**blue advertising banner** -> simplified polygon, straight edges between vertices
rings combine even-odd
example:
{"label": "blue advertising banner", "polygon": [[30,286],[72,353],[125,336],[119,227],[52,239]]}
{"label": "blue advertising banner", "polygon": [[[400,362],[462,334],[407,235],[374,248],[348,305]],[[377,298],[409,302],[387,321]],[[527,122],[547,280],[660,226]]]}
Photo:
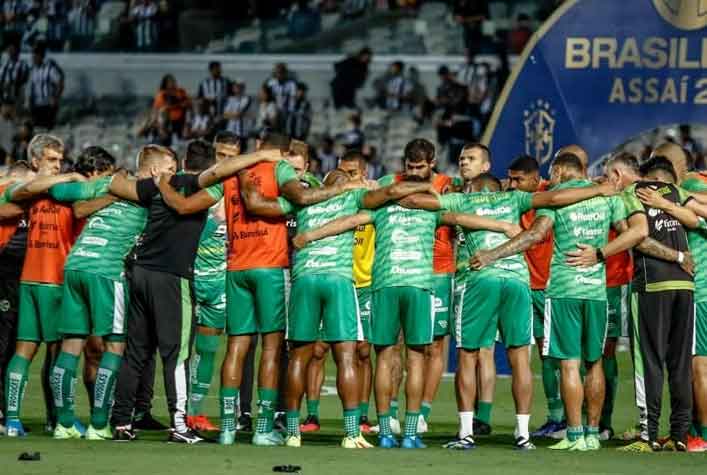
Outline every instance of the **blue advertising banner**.
{"label": "blue advertising banner", "polygon": [[529,43],[506,84],[484,135],[483,142],[489,145],[493,159],[492,172],[505,177],[507,164],[521,153],[537,157],[546,172],[554,153],[562,146],[575,143],[586,149],[592,162],[632,137],[659,126],[684,123],[707,123],[707,0],[567,0],[539,29]]}

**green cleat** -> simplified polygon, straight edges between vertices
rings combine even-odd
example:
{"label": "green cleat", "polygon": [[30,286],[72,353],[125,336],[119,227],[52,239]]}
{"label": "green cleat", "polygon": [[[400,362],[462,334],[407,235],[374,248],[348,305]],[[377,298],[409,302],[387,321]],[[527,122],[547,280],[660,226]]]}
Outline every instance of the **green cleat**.
{"label": "green cleat", "polygon": [[54,430],[53,434],[53,438],[57,440],[81,439],[81,433],[77,430],[75,426],[67,427],[62,426],[61,424],[57,424]]}
{"label": "green cleat", "polygon": [[280,446],[284,445],[284,440],[282,436],[277,432],[274,431],[269,433],[258,433],[256,432],[253,436],[252,441],[253,445],[266,447],[267,446]]}
{"label": "green cleat", "polygon": [[587,450],[597,450],[601,449],[601,445],[600,440],[598,435],[587,435],[589,436],[585,436],[586,451]]}
{"label": "green cleat", "polygon": [[574,441],[570,441],[569,439],[565,438],[556,444],[547,447],[552,450],[557,450],[580,451],[586,451],[588,450],[586,442],[584,436]]}
{"label": "green cleat", "polygon": [[235,442],[236,434],[236,430],[224,430],[219,433],[219,445],[233,445]]}
{"label": "green cleat", "polygon": [[90,424],[85,435],[86,440],[91,440],[95,441],[104,440],[113,440],[113,433],[108,425],[101,429],[96,429]]}

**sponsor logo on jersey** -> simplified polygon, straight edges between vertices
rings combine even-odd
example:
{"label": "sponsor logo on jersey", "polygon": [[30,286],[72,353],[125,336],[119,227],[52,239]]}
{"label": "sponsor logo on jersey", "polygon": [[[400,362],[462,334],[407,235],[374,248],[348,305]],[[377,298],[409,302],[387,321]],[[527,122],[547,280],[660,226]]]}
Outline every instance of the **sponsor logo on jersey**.
{"label": "sponsor logo on jersey", "polygon": [[305,263],[304,267],[308,269],[317,269],[324,268],[333,267],[337,265],[335,262],[321,262],[314,259],[308,259]]}
{"label": "sponsor logo on jersey", "polygon": [[426,222],[422,217],[416,216],[393,215],[388,217],[388,223],[392,225],[400,225],[404,226],[415,225],[422,225]]}
{"label": "sponsor logo on jersey", "polygon": [[397,228],[393,232],[391,237],[392,241],[398,244],[411,244],[419,242],[419,237],[415,236],[411,236],[406,232]]}
{"label": "sponsor logo on jersey", "polygon": [[78,247],[73,251],[73,255],[79,257],[96,258],[100,258],[100,254],[95,252],[88,251],[80,247]]}
{"label": "sponsor logo on jersey", "polygon": [[310,255],[315,256],[333,256],[337,254],[337,249],[336,247],[332,247],[326,246],[327,247],[323,247],[316,249],[314,249],[310,251]]}
{"label": "sponsor logo on jersey", "polygon": [[395,250],[390,253],[391,260],[396,261],[417,261],[422,259],[422,252],[418,251]]}
{"label": "sponsor logo on jersey", "polygon": [[500,207],[488,208],[481,208],[477,210],[476,214],[479,216],[494,216],[512,213],[512,208],[509,206],[498,206]]}
{"label": "sponsor logo on jersey", "polygon": [[325,206],[310,206],[306,208],[305,213],[309,216],[326,213],[329,214],[337,213],[343,210],[345,204],[341,203],[331,203]]}
{"label": "sponsor logo on jersey", "polygon": [[661,232],[664,228],[669,232],[673,232],[677,230],[681,226],[680,222],[674,219],[659,219],[654,222],[655,230]]}
{"label": "sponsor logo on jersey", "polygon": [[109,230],[113,229],[109,225],[105,224],[103,218],[99,217],[95,217],[90,220],[89,219],[88,228],[90,229],[105,230]]}
{"label": "sponsor logo on jersey", "polygon": [[570,213],[570,220],[574,222],[581,221],[579,222],[586,221],[599,221],[605,219],[605,212],[590,212],[574,211]]}
{"label": "sponsor logo on jersey", "polygon": [[588,238],[592,238],[596,237],[601,236],[607,232],[602,229],[593,228],[573,227],[573,233],[575,237]]}
{"label": "sponsor logo on jersey", "polygon": [[597,286],[602,286],[604,283],[602,279],[600,278],[593,278],[580,275],[579,275],[575,277],[575,282],[579,284]]}
{"label": "sponsor logo on jersey", "polygon": [[108,240],[107,239],[95,236],[86,236],[81,240],[81,244],[101,246],[102,247],[107,245],[108,244]]}
{"label": "sponsor logo on jersey", "polygon": [[408,268],[402,267],[398,265],[393,265],[391,269],[391,273],[397,275],[417,275],[423,273],[423,269],[417,268]]}

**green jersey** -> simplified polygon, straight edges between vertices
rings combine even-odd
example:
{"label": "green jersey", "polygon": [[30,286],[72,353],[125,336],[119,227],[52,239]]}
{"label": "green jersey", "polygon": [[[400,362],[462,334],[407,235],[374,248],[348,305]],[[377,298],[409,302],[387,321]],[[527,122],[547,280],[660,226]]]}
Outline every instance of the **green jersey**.
{"label": "green jersey", "polygon": [[[704,228],[706,222],[700,217],[700,228],[688,231],[688,238],[689,248],[695,265],[694,282],[695,289],[694,298],[695,302],[700,302],[707,301],[707,232]],[[698,192],[703,192],[707,191],[707,182],[694,177],[692,177],[682,182],[681,186],[684,190]]]}
{"label": "green jersey", "polygon": [[455,260],[456,266],[455,279],[461,278],[468,269],[471,256],[465,241],[464,230],[461,226],[456,226],[454,230],[455,236]]}
{"label": "green jersey", "polygon": [[227,231],[225,222],[214,217],[210,211],[201,234],[194,265],[194,275],[195,279],[212,281],[215,280],[224,280],[226,276]]}
{"label": "green jersey", "polygon": [[[553,298],[571,298],[587,300],[606,300],[606,280],[604,263],[600,262],[590,267],[573,267],[566,263],[567,253],[578,249],[577,244],[587,244],[599,249],[607,244],[610,225],[626,219],[626,214],[622,199],[616,195],[612,197],[597,197],[557,209],[539,209],[536,219],[542,216],[550,218],[553,222],[554,247],[549,280],[546,291],[547,296]],[[592,186],[592,182],[582,179],[562,183],[552,188],[554,190]]]}
{"label": "green jersey", "polygon": [[[443,209],[450,212],[457,213],[473,214],[511,223],[519,224],[522,215],[532,208],[532,194],[520,191],[506,192],[453,193],[440,196],[440,202]],[[468,265],[457,275],[470,278],[481,278],[491,276],[498,277],[513,278],[529,284],[529,272],[523,254],[516,254],[497,261],[483,268],[479,271],[471,271]],[[464,245],[471,256],[480,250],[489,250],[497,247],[510,240],[505,234],[484,230],[470,230],[464,229]]]}
{"label": "green jersey", "polygon": [[433,286],[433,248],[436,229],[439,225],[441,213],[404,208],[396,204],[390,204],[370,212],[376,229],[376,239],[375,244],[376,256],[373,268],[373,290],[391,287],[408,286],[431,290]]}
{"label": "green jersey", "polygon": [[[65,270],[75,270],[92,273],[117,281],[124,279],[124,259],[145,227],[148,210],[131,202],[122,200],[113,203],[90,216],[66,260]],[[107,177],[96,180],[55,185],[49,190],[49,194],[57,201],[79,201],[93,199],[107,194],[110,186],[111,178]]]}
{"label": "green jersey", "polygon": [[[353,230],[309,243],[307,246],[295,253],[292,275],[293,280],[305,275],[320,274],[335,274],[353,281],[353,249],[354,243]],[[301,233],[320,227],[336,219],[356,214],[361,207],[361,201],[366,192],[366,189],[357,189],[334,197],[320,203],[304,207],[295,207],[283,198],[279,199],[284,213],[296,212],[297,231]]]}

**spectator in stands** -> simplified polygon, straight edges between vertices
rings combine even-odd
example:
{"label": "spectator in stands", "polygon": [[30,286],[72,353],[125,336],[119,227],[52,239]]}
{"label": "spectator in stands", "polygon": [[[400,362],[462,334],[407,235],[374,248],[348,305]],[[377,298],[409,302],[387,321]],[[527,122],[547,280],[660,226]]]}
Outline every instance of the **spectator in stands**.
{"label": "spectator in stands", "polygon": [[208,65],[209,73],[209,77],[205,78],[199,85],[197,97],[203,100],[209,109],[211,114],[218,120],[222,115],[224,106],[230,91],[230,80],[222,75],[222,67],[220,62],[212,61]]}
{"label": "spectator in stands", "polygon": [[163,77],[160,85],[160,89],[155,97],[152,108],[159,112],[166,112],[166,128],[170,134],[174,134],[180,137],[184,128],[186,115],[191,106],[190,99],[184,89],[178,86],[177,82],[173,75],[168,74]]}
{"label": "spectator in stands", "polygon": [[69,34],[70,48],[73,50],[85,50],[91,47],[93,42],[93,38],[95,33],[97,8],[94,0],[74,0],[73,5],[68,14]]}
{"label": "spectator in stands", "polygon": [[695,156],[699,155],[701,152],[701,147],[699,143],[692,137],[691,130],[691,126],[688,124],[683,124],[679,126],[679,133],[678,142],[684,149],[688,151]]}
{"label": "spectator in stands", "polygon": [[27,161],[28,159],[27,151],[29,143],[34,135],[34,129],[33,125],[30,121],[26,121],[21,124],[12,140],[12,151],[11,153],[13,161],[23,160]]}
{"label": "spectator in stands", "polygon": [[143,144],[156,144],[166,146],[171,146],[171,134],[168,128],[168,114],[166,110],[158,111],[160,110],[151,109],[148,113],[143,123],[139,127],[136,134],[139,138],[143,139]]}
{"label": "spectator in stands", "polygon": [[6,32],[14,32],[22,34],[25,30],[27,14],[29,10],[27,2],[23,0],[4,0],[2,3],[2,20],[5,33]]}
{"label": "spectator in stands", "polygon": [[368,75],[369,65],[372,58],[372,52],[369,48],[365,47],[356,54],[334,64],[335,76],[331,83],[331,87],[334,106],[337,109],[344,107],[352,109],[356,108],[356,91],[364,85]]}
{"label": "spectator in stands", "polygon": [[342,16],[345,18],[354,18],[362,16],[366,11],[369,5],[370,1],[368,0],[344,0],[341,9]]}
{"label": "spectator in stands", "polygon": [[265,129],[275,130],[276,131],[280,130],[280,126],[281,120],[280,113],[271,90],[267,85],[262,85],[259,95],[259,108],[257,122],[257,127],[259,132]]}
{"label": "spectator in stands", "polygon": [[525,13],[520,13],[517,18],[515,26],[508,34],[508,52],[511,54],[517,55],[521,54],[523,50],[533,33],[530,17]]}
{"label": "spectator in stands", "polygon": [[371,145],[364,145],[361,151],[367,163],[367,178],[370,180],[377,180],[386,174],[386,170],[380,161],[377,152],[377,148]]}
{"label": "spectator in stands", "polygon": [[322,170],[322,166],[321,162],[318,157],[310,157],[309,164],[308,173],[320,180],[323,180],[325,174]]}
{"label": "spectator in stands", "polygon": [[334,149],[334,140],[330,137],[324,137],[316,155],[320,162],[320,166],[321,172],[325,175],[334,169],[338,167],[338,158]]}
{"label": "spectator in stands", "polygon": [[245,90],[246,86],[244,80],[236,79],[231,86],[231,94],[228,98],[225,106],[223,117],[227,120],[226,129],[238,136],[241,141],[241,151],[245,153],[246,147],[246,139],[250,136],[252,129],[252,100],[250,96],[246,95]]}
{"label": "spectator in stands", "polygon": [[62,51],[64,47],[64,42],[66,38],[67,16],[67,6],[65,0],[45,0],[40,15],[45,17],[47,21],[47,26],[46,37],[48,48],[52,51]]}
{"label": "spectator in stands", "polygon": [[385,104],[385,109],[392,111],[398,111],[409,108],[412,89],[412,85],[404,75],[404,63],[399,60],[391,64],[388,77],[385,86],[385,93],[386,97]]}
{"label": "spectator in stands", "polygon": [[6,54],[4,59],[0,64],[0,102],[2,109],[1,113],[4,117],[9,118],[15,117],[18,107],[22,107],[24,87],[29,78],[30,68],[26,61],[20,58],[20,35],[12,33],[5,34]]}
{"label": "spectator in stands", "polygon": [[296,95],[291,108],[288,112],[286,118],[286,132],[291,138],[304,141],[308,138],[311,123],[312,107],[307,95],[307,85],[300,81],[297,85]]}
{"label": "spectator in stands", "polygon": [[157,3],[151,0],[137,0],[130,11],[129,20],[133,23],[135,39],[135,48],[139,51],[154,51],[157,45],[158,33],[158,15],[159,9]]}
{"label": "spectator in stands", "polygon": [[429,119],[431,116],[434,109],[434,104],[429,98],[426,87],[425,86],[420,79],[420,74],[418,69],[415,66],[408,68],[407,79],[410,85],[410,104],[413,109],[414,119],[420,124]]}
{"label": "spectator in stands", "polygon": [[272,77],[267,80],[265,84],[270,90],[275,101],[279,113],[284,123],[288,111],[293,109],[297,88],[297,84],[294,79],[290,77],[287,67],[284,63],[277,63],[274,68]]}
{"label": "spectator in stands", "polygon": [[189,111],[188,114],[183,133],[183,137],[186,139],[204,139],[209,141],[214,129],[214,119],[211,113],[208,103],[202,99],[196,99],[193,110]]}
{"label": "spectator in stands", "polygon": [[440,83],[437,89],[435,104],[437,108],[447,111],[462,112],[466,110],[467,104],[467,91],[466,87],[458,82],[455,76],[446,65],[441,65],[438,70],[438,76]]}
{"label": "spectator in stands", "polygon": [[35,126],[50,129],[54,127],[59,107],[59,102],[64,90],[64,74],[62,70],[53,60],[46,57],[47,44],[43,42],[37,42],[33,49],[33,64],[30,71],[30,92],[29,99],[31,115]]}
{"label": "spectator in stands", "polygon": [[321,31],[321,16],[318,9],[314,8],[309,5],[309,0],[297,0],[294,4],[288,16],[288,35],[293,38],[297,39],[306,38],[316,35]]}
{"label": "spectator in stands", "polygon": [[489,18],[488,3],[486,0],[455,0],[453,10],[454,20],[461,25],[464,31],[464,44],[467,56],[473,59],[480,51],[483,39],[482,27],[483,21]]}
{"label": "spectator in stands", "polygon": [[349,129],[336,137],[338,142],[342,143],[347,150],[354,149],[361,149],[365,142],[365,135],[361,128],[361,117],[358,113],[354,113],[349,118]]}

